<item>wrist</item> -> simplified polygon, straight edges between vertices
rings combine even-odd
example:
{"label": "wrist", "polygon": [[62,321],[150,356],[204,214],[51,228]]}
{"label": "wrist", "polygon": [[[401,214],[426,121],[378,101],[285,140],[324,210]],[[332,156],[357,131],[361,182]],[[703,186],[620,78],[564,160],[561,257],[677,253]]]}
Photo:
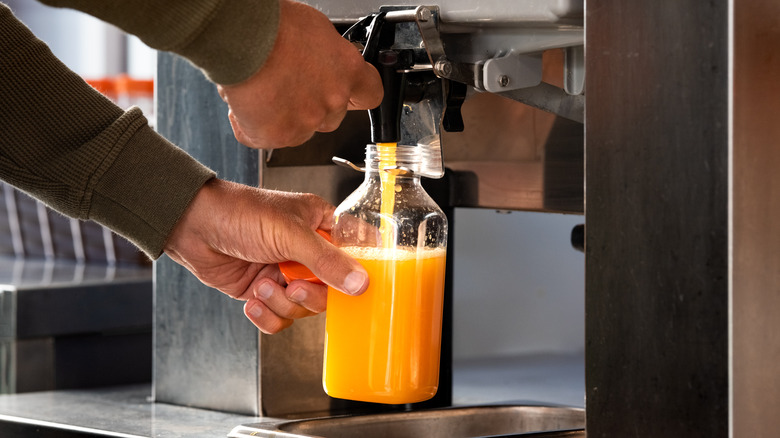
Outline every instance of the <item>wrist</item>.
{"label": "wrist", "polygon": [[168,254],[177,253],[187,246],[197,242],[207,240],[206,231],[210,228],[208,224],[213,222],[214,216],[222,210],[216,206],[220,198],[219,194],[225,182],[217,178],[212,178],[205,182],[195,195],[171,231],[167,239],[163,251]]}

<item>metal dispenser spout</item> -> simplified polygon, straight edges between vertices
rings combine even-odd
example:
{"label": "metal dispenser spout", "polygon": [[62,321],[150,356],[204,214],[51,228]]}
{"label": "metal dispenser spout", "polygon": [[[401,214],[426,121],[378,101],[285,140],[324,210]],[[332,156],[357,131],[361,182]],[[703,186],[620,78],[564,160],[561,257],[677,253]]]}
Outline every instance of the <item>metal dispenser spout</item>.
{"label": "metal dispenser spout", "polygon": [[[411,53],[407,50],[393,48],[395,37],[395,28],[385,21],[386,12],[380,13],[367,17],[349,29],[344,36],[354,43],[362,44],[363,48],[362,54],[365,60],[376,68],[380,75],[384,92],[383,100],[378,107],[368,110],[371,123],[371,143],[397,143],[400,139],[400,120],[406,85],[406,70],[412,66]],[[365,35],[365,42],[355,40],[359,33]],[[370,18],[370,23],[365,27]]]}
{"label": "metal dispenser spout", "polygon": [[[432,21],[434,17],[428,8],[382,7],[378,13],[364,17],[346,31],[343,36],[360,47],[365,60],[375,66],[381,77],[384,90],[384,98],[379,106],[369,111],[372,143],[395,143],[407,145],[416,145],[422,148],[424,157],[421,175],[440,179],[444,174],[440,141],[440,127],[450,131],[463,131],[463,122],[460,112],[460,106],[465,99],[466,86],[449,87],[443,83],[450,81],[436,76],[420,32],[416,31],[415,24],[418,20]],[[334,157],[335,163],[353,168],[358,167],[346,160]],[[444,90],[454,90],[446,95]]]}
{"label": "metal dispenser spout", "polygon": [[[385,91],[385,98],[380,106],[370,111],[372,142],[395,142],[406,145],[420,145],[431,159],[422,172],[425,177],[440,178],[444,175],[442,148],[444,133],[464,132],[464,119],[460,109],[468,96],[485,92],[508,98],[580,123],[584,118],[582,34],[566,32],[550,34],[523,34],[524,38],[512,35],[507,49],[500,45],[481,50],[469,41],[464,41],[460,31],[447,28],[453,24],[440,21],[440,11],[438,6],[382,6],[378,12],[361,18],[344,33],[344,37],[361,49],[365,60],[375,66],[380,73]],[[542,51],[560,46],[565,49],[564,84],[562,88],[542,81]],[[343,165],[345,160],[337,158],[333,161]]]}
{"label": "metal dispenser spout", "polygon": [[375,64],[381,76],[384,92],[384,97],[379,106],[368,111],[371,122],[371,137],[372,143],[397,143],[400,139],[400,122],[406,82],[406,77],[405,69],[409,60],[403,58],[408,58],[408,52],[387,49],[381,51],[377,54]]}

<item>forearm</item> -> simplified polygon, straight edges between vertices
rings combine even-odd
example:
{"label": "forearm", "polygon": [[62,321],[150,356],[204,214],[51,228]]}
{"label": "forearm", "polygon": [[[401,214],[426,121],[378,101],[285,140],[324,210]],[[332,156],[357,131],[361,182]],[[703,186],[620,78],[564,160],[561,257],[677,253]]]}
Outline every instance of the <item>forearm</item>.
{"label": "forearm", "polygon": [[152,257],[159,256],[167,236],[188,204],[206,180],[213,177],[213,173],[150,129],[138,108],[125,112],[90,87],[78,76],[57,60],[47,47],[13,16],[7,7],[0,5],[0,75],[5,83],[0,88],[0,178],[41,200],[56,210],[71,217],[94,220],[125,236]]}
{"label": "forearm", "polygon": [[164,0],[39,0],[51,6],[75,8],[113,24],[131,34],[135,35],[152,48],[179,54],[197,66],[215,83],[228,85],[240,82],[248,78],[261,67],[273,47],[279,19],[279,0]]}

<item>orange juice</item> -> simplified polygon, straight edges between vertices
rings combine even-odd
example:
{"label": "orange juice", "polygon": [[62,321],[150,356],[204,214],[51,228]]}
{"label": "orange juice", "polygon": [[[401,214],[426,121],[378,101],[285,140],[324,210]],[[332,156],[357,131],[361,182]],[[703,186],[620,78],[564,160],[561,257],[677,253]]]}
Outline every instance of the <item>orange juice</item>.
{"label": "orange juice", "polygon": [[438,387],[445,263],[446,249],[378,248],[342,247],[368,270],[371,285],[361,296],[349,296],[329,288],[327,307],[325,354],[323,382],[326,392],[333,397],[353,400],[393,404],[420,402],[434,397]]}

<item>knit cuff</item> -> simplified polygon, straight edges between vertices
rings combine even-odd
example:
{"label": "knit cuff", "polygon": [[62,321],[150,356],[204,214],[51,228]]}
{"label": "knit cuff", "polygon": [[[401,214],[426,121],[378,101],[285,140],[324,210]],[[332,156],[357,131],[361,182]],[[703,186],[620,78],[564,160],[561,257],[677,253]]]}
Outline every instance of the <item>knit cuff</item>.
{"label": "knit cuff", "polygon": [[145,123],[133,132],[117,157],[96,183],[91,191],[91,205],[88,218],[104,225],[131,241],[150,257],[156,259],[161,255],[167,238],[189,204],[206,181],[214,177],[215,173],[155,132]]}

